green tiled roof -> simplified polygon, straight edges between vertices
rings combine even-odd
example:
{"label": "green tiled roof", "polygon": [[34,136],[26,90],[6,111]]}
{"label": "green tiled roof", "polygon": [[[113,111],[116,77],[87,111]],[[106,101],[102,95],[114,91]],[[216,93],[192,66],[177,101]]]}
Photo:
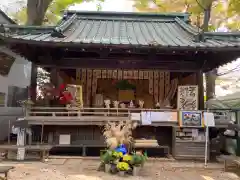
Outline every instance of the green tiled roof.
{"label": "green tiled roof", "polygon": [[2,26],[0,30],[2,37],[8,40],[19,41],[24,40],[36,43],[50,43],[71,45],[88,44],[112,46],[116,45],[142,47],[154,46],[159,47],[177,47],[200,48],[221,48],[225,47],[240,48],[240,33],[203,33],[198,29],[189,24],[189,14],[183,13],[160,14],[140,13],[127,13],[105,12],[89,12],[67,11],[59,24],[54,27],[41,27],[13,26]]}

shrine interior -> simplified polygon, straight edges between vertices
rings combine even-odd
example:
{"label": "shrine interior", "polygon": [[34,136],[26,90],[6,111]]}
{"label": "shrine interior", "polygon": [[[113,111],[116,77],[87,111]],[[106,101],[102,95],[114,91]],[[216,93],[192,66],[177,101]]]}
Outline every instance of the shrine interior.
{"label": "shrine interior", "polygon": [[[139,108],[139,101],[144,101],[144,108],[159,108],[176,109],[177,105],[177,86],[182,85],[198,85],[197,77],[196,73],[190,72],[174,72],[154,70],[141,70],[133,69],[135,70],[109,69],[58,69],[57,74],[58,78],[54,80],[51,79],[51,72],[50,75],[50,82],[58,86],[61,84],[70,84],[75,85],[82,84],[83,104],[84,107],[105,107],[104,102],[105,99],[109,99],[111,103],[110,107],[114,107],[113,101],[118,101],[121,109],[130,107]],[[52,69],[45,68],[49,73]],[[56,80],[57,82],[51,82]]]}

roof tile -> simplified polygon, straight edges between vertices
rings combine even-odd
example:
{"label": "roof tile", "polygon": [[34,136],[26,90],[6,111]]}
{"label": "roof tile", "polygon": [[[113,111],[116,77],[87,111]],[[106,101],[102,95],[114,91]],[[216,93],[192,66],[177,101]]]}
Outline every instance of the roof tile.
{"label": "roof tile", "polygon": [[[0,35],[7,36],[12,39],[59,43],[74,43],[91,44],[114,45],[141,46],[148,46],[152,45],[166,47],[194,47],[192,48],[201,47],[240,47],[240,35],[208,33],[204,34],[198,29],[189,24],[188,14],[156,14],[126,13],[92,12],[67,12],[67,13],[59,24],[58,26],[42,28],[36,27],[27,27],[12,26],[10,27],[4,26],[5,31],[7,27],[9,29]],[[53,32],[58,32],[58,33],[53,36]],[[61,35],[58,38],[57,34]]]}

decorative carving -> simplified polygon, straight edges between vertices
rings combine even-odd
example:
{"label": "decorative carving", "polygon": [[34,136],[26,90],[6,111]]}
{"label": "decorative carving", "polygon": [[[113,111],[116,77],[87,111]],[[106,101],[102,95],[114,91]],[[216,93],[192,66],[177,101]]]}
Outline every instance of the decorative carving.
{"label": "decorative carving", "polygon": [[[118,80],[141,80],[145,79],[149,81],[149,85],[148,92],[146,92],[153,96],[154,96],[155,103],[160,102],[160,100],[163,102],[170,89],[170,79],[169,72],[157,71],[158,70],[153,71],[149,70],[148,71],[144,70],[129,70],[117,69],[113,70],[105,69],[81,69],[81,73],[79,71],[77,76],[81,75],[80,79],[81,79],[82,88],[83,92],[83,99],[84,103],[86,106],[90,105],[90,95],[94,96],[97,92],[96,93],[97,89],[98,79],[112,79],[117,81]],[[168,88],[163,88],[165,84],[168,85]],[[143,98],[146,101],[144,106],[147,106],[147,101]],[[111,99],[115,99],[115,96],[114,98]],[[170,98],[169,101],[171,102]],[[92,71],[92,73],[89,72]]]}

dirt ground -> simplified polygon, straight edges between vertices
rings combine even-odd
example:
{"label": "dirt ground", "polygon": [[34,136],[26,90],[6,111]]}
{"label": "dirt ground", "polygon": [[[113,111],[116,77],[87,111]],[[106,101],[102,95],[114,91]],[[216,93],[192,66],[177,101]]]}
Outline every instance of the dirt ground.
{"label": "dirt ground", "polygon": [[[110,175],[103,172],[96,171],[99,164],[99,160],[75,159],[52,159],[44,163],[38,162],[25,162],[21,163],[11,162],[1,162],[0,165],[10,165],[16,167],[9,172],[9,180],[122,180],[123,178],[116,175]],[[236,174],[228,172],[224,172],[218,167],[223,167],[218,165],[210,165],[214,168],[203,169],[203,164],[192,163],[188,163],[156,161],[148,161],[145,165],[138,177],[129,176],[123,179],[136,180],[201,180],[240,180],[240,179]]]}

